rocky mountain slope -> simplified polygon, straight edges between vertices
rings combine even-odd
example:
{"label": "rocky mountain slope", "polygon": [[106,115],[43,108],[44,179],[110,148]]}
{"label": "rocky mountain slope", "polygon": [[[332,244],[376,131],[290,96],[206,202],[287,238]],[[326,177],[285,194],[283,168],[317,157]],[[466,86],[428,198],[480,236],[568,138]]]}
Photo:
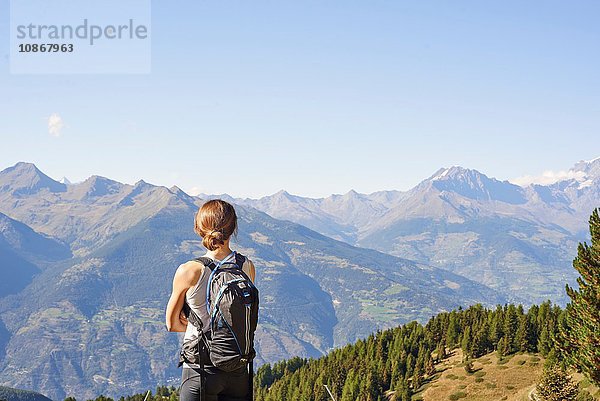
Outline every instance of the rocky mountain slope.
{"label": "rocky mountain slope", "polygon": [[[39,255],[45,261],[35,270],[26,270],[20,262],[7,269],[13,274],[25,272],[20,290],[0,297],[0,337],[1,343],[0,384],[38,390],[58,400],[68,395],[94,397],[101,393],[115,396],[142,390],[160,383],[177,384],[180,373],[175,366],[180,337],[164,330],[164,309],[174,271],[179,264],[202,253],[200,241],[193,231],[193,216],[202,200],[189,196],[179,189],[155,186],[141,181],[133,185],[122,184],[103,177],[92,177],[80,184],[61,184],[49,178],[31,164],[20,163],[0,173],[0,211],[29,246],[41,241],[51,241],[43,247],[51,256]],[[294,356],[318,356],[332,348],[365,336],[380,328],[393,326],[415,319],[423,321],[439,311],[480,302],[489,305],[505,302],[507,298],[480,284],[448,271],[334,240],[295,223],[275,219],[251,207],[239,206],[240,234],[236,240],[236,248],[251,257],[257,266],[257,284],[261,292],[261,311],[258,338],[258,363]],[[34,252],[23,246],[23,260]],[[12,240],[10,249],[16,252],[20,249]]]}
{"label": "rocky mountain slope", "polygon": [[0,297],[19,292],[29,284],[33,278],[37,274],[46,266],[53,261],[59,260],[70,256],[69,248],[65,244],[43,235],[37,233],[27,226],[0,213],[0,258],[3,262],[0,266]]}

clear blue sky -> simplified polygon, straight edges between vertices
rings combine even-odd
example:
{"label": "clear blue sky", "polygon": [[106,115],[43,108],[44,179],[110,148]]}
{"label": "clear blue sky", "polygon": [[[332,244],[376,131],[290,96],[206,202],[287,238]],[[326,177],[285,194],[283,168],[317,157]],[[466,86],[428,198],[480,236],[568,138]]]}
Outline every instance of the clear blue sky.
{"label": "clear blue sky", "polygon": [[[152,4],[152,74],[143,75],[10,75],[8,55],[8,0],[0,0],[0,51],[0,169],[21,161],[31,161],[54,178],[67,177],[75,182],[95,173],[129,183],[142,179],[157,184],[242,196],[262,196],[282,189],[302,195],[318,196],[349,191],[369,192],[385,189],[408,189],[443,166],[462,165],[501,179],[569,168],[575,161],[600,157],[600,2],[596,1],[339,1],[157,1]],[[49,134],[47,118],[56,113],[65,124],[58,138]]]}

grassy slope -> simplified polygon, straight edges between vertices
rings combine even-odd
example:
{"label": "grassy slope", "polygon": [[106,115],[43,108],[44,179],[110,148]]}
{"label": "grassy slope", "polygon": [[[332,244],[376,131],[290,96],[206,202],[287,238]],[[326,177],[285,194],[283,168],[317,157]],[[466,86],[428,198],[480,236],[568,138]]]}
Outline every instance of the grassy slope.
{"label": "grassy slope", "polygon": [[[474,373],[467,374],[462,363],[462,349],[454,349],[450,357],[436,365],[437,372],[432,379],[422,386],[419,393],[414,396],[413,400],[434,401],[442,401],[455,399],[466,401],[526,401],[530,392],[535,386],[542,372],[544,358],[537,354],[515,354],[499,362],[496,352],[493,352],[473,360]],[[588,384],[586,389],[600,401],[600,389]],[[580,374],[574,374],[574,379],[579,382],[583,379]]]}

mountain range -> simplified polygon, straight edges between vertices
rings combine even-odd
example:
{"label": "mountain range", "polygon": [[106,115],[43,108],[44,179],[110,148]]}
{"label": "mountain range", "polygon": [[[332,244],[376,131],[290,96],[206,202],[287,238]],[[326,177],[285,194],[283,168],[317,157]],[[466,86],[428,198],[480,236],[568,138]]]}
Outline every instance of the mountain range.
{"label": "mountain range", "polygon": [[531,184],[524,187],[491,178],[475,170],[455,166],[441,169],[408,191],[384,191],[365,195],[352,191],[345,194],[316,199],[292,195],[284,191],[258,199],[230,199],[234,202],[259,209],[276,218],[296,222],[323,234],[363,248],[369,248],[454,272],[497,290],[513,302],[538,303],[550,299],[564,306],[567,300],[564,290],[564,282],[575,282],[575,272],[571,265],[578,243],[588,237],[587,222],[592,210],[600,205],[600,159],[578,162],[565,176],[570,177],[548,185]]}
{"label": "mountain range", "polygon": [[[177,187],[166,188],[141,181],[131,185],[96,176],[76,184],[54,181],[31,163],[19,163],[0,172],[0,276],[4,283],[0,293],[0,385],[36,390],[56,400],[70,395],[87,399],[103,393],[114,397],[154,387],[157,383],[177,385],[180,374],[175,364],[181,336],[164,331],[164,310],[176,266],[203,253],[200,240],[193,231],[193,217],[204,198],[190,196]],[[477,303],[489,306],[508,301],[506,294],[446,269],[371,249],[361,248],[349,243],[355,234],[350,223],[339,223],[348,237],[341,241],[294,222],[273,217],[248,202],[236,202],[241,228],[234,247],[249,256],[257,266],[257,285],[261,292],[261,309],[257,340],[257,364],[294,356],[315,357],[381,329],[416,320],[423,322],[438,312]],[[406,193],[379,193],[366,203],[356,201],[355,207],[369,207],[383,216],[385,200],[399,205]],[[351,199],[345,220],[367,222],[362,216],[354,218]]]}

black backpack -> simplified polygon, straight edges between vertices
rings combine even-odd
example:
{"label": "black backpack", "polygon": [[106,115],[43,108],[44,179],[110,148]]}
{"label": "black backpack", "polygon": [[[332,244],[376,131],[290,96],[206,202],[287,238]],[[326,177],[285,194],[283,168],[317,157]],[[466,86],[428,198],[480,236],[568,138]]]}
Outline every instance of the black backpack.
{"label": "black backpack", "polygon": [[259,295],[258,290],[246,273],[241,269],[246,258],[242,254],[234,253],[235,262],[215,263],[211,258],[203,257],[195,259],[211,270],[207,286],[207,310],[210,317],[210,328],[204,328],[199,317],[185,303],[184,310],[189,322],[198,329],[199,335],[197,340],[183,345],[180,362],[184,361],[192,363],[209,364],[204,358],[208,357],[213,366],[225,371],[232,371],[249,366],[256,354],[253,346],[254,336],[258,320]]}

